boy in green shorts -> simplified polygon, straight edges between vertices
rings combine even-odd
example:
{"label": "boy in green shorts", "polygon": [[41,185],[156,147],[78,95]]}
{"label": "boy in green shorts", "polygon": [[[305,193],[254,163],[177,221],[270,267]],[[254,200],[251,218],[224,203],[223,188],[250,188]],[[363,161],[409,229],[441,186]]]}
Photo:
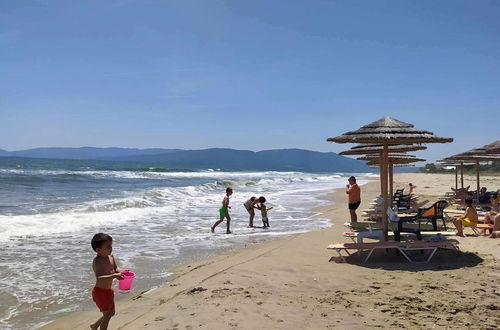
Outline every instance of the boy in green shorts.
{"label": "boy in green shorts", "polygon": [[229,203],[229,199],[232,194],[233,193],[232,188],[228,187],[227,189],[226,187],[226,195],[223,200],[222,203],[222,207],[219,209],[220,219],[216,222],[214,224],[211,228],[211,232],[214,233],[215,227],[217,227],[224,219],[225,217],[227,220],[227,229],[226,233],[229,234],[231,233],[230,228],[230,223],[231,219],[229,213],[229,207],[230,209]]}

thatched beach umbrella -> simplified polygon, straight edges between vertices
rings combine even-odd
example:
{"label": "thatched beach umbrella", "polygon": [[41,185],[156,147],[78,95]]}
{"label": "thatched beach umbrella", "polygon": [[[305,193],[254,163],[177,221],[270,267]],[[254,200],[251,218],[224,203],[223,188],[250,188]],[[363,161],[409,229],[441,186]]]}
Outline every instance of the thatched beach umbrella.
{"label": "thatched beach umbrella", "polygon": [[[411,160],[420,159],[417,161],[425,161],[425,159],[418,158],[417,159],[415,155],[399,154],[388,153],[387,158],[390,160],[395,160],[395,161],[400,160],[404,161],[407,160]],[[382,158],[378,155],[366,155],[366,156],[355,158],[359,160],[370,161],[375,160],[379,160]]]}
{"label": "thatched beach umbrella", "polygon": [[500,154],[500,140],[498,140],[492,143],[491,143],[479,148],[475,148],[465,152],[458,154],[461,155],[471,155],[475,156],[486,155],[496,155]]}
{"label": "thatched beach umbrella", "polygon": [[464,162],[456,161],[446,160],[442,159],[444,160],[438,160],[437,162],[441,163],[442,165],[449,166],[454,166],[455,170],[455,190],[458,190],[458,169],[460,165],[461,179],[461,188],[465,187],[464,186],[463,171],[463,166]]}
{"label": "thatched beach umbrella", "polygon": [[[378,155],[379,159],[382,155],[382,153],[384,146],[382,145],[378,145],[362,144],[352,147],[351,149],[338,153],[341,155],[365,155],[369,156]],[[399,145],[389,145],[388,149],[390,153],[402,153],[412,151],[424,150],[428,148],[419,144],[401,144]],[[390,181],[392,184],[392,176],[393,168],[389,165],[389,175]],[[393,187],[391,183],[390,188],[390,196],[393,196]],[[383,189],[381,179],[381,195]],[[382,167],[378,166],[380,170],[382,170]]]}
{"label": "thatched beach umbrella", "polygon": [[355,131],[351,131],[339,136],[332,138],[328,138],[326,141],[340,143],[357,143],[383,145],[383,149],[381,153],[381,172],[383,203],[383,209],[384,211],[382,215],[384,231],[386,240],[387,240],[388,224],[386,211],[388,206],[387,167],[389,163],[387,157],[389,150],[389,145],[401,144],[424,143],[443,143],[452,142],[453,138],[445,138],[436,136],[431,131],[418,130],[411,124],[400,121],[390,117],[384,117],[370,124],[366,125]]}
{"label": "thatched beach umbrella", "polygon": [[479,200],[480,181],[479,168],[479,163],[489,161],[500,161],[500,154],[485,154],[484,152],[482,155],[480,150],[476,155],[473,150],[466,152],[462,153],[445,158],[444,161],[449,161],[474,162],[476,167],[476,177],[477,185],[476,196]]}
{"label": "thatched beach umbrella", "polygon": [[[363,144],[353,147],[350,149],[339,153],[339,155],[360,155],[379,154],[383,151],[384,145],[373,145]],[[397,153],[422,150],[428,149],[425,146],[416,144],[402,144],[400,145],[389,145],[388,151],[392,153]]]}
{"label": "thatched beach umbrella", "polygon": [[[393,169],[395,165],[402,165],[411,164],[411,163],[424,161],[426,160],[421,158],[417,158],[414,155],[398,154],[397,155],[389,153],[388,158],[388,175],[389,191],[389,195],[391,199],[394,195],[393,188],[394,179],[393,178]],[[356,158],[359,160],[364,160],[369,161],[368,165],[376,164],[380,165],[381,161],[380,157],[373,157],[373,155],[368,155],[368,156]]]}
{"label": "thatched beach umbrella", "polygon": [[[497,161],[495,155],[500,155],[500,140],[498,140],[493,142],[482,147],[473,149],[457,155],[449,157],[442,161],[454,162],[461,161],[461,173],[462,189],[463,187],[463,169],[464,159],[469,158],[466,156],[472,156],[473,159],[469,159],[469,162],[476,164],[476,168],[478,185],[479,188],[479,161]],[[486,158],[482,158],[482,156],[486,156]],[[452,160],[460,158],[460,160]]]}

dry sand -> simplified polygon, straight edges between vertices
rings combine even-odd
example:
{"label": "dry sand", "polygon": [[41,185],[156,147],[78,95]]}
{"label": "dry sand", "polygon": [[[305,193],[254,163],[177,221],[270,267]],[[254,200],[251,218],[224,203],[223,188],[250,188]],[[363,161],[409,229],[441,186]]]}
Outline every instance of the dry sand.
{"label": "dry sand", "polygon": [[[500,240],[483,237],[471,237],[459,238],[462,252],[438,251],[430,264],[410,264],[398,255],[380,253],[365,265],[355,255],[349,258],[347,263],[328,262],[333,253],[325,248],[329,243],[349,241],[341,236],[346,229],[342,224],[349,219],[345,193],[342,189],[331,194],[333,203],[323,208],[324,215],[332,219],[332,227],[251,246],[232,253],[198,261],[179,267],[163,287],[144,294],[137,294],[131,299],[117,305],[117,315],[111,320],[110,329],[311,329],[336,328],[340,329],[397,328],[426,329],[430,328],[475,329],[493,329],[500,326],[500,275],[498,261],[500,257]],[[396,188],[411,182],[417,186],[414,192],[434,201],[454,184],[454,175],[416,174],[396,175]],[[49,325],[44,329],[85,329],[100,316],[96,309],[72,314]],[[372,182],[362,187],[363,200],[360,209],[367,208],[369,203],[379,192],[379,182]],[[487,187],[500,187],[500,176],[482,179]]]}

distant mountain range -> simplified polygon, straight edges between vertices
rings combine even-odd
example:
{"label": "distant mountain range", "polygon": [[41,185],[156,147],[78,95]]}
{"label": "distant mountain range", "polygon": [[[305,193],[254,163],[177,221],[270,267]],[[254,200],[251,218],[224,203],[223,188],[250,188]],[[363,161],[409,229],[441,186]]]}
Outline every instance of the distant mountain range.
{"label": "distant mountain range", "polygon": [[320,152],[298,149],[288,149],[270,150],[255,152],[251,151],[217,148],[198,150],[164,149],[103,148],[83,147],[81,148],[37,148],[10,152],[0,149],[0,156],[17,157],[88,160],[102,160],[128,162],[134,162],[159,165],[175,169],[206,169],[237,170],[250,170],[261,171],[265,170],[282,171],[328,172],[373,172],[377,169],[369,168],[364,162],[341,156],[332,152]]}
{"label": "distant mountain range", "polygon": [[64,159],[100,159],[120,157],[135,156],[146,155],[163,154],[171,152],[180,151],[180,149],[167,149],[153,148],[147,149],[125,148],[105,148],[87,147],[73,148],[51,147],[47,147],[45,148],[36,148],[9,152],[4,150],[0,149],[0,156],[22,157],[39,158]]}

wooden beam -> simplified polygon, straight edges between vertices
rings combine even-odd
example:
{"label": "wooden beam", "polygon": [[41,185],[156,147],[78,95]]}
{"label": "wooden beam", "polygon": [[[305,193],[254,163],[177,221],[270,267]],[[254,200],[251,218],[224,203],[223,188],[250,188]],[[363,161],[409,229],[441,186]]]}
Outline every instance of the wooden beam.
{"label": "wooden beam", "polygon": [[460,162],[461,178],[461,188],[464,188],[464,184],[463,171],[463,162]]}
{"label": "wooden beam", "polygon": [[387,182],[388,170],[387,172],[388,162],[388,144],[384,142],[383,155],[381,160],[381,164],[383,164],[384,168],[382,172],[384,177],[383,184],[383,194],[382,192],[383,197],[382,214],[382,219],[385,241],[388,241],[388,222],[387,209],[389,205],[388,201],[389,201]]}
{"label": "wooden beam", "polygon": [[388,169],[389,171],[389,195],[391,200],[391,204],[389,205],[392,205],[392,200],[394,195],[393,192],[393,165],[391,161],[389,161]]}
{"label": "wooden beam", "polygon": [[477,200],[479,203],[479,193],[480,187],[479,170],[479,160],[476,160],[476,168],[477,184],[477,192],[476,194]]}

